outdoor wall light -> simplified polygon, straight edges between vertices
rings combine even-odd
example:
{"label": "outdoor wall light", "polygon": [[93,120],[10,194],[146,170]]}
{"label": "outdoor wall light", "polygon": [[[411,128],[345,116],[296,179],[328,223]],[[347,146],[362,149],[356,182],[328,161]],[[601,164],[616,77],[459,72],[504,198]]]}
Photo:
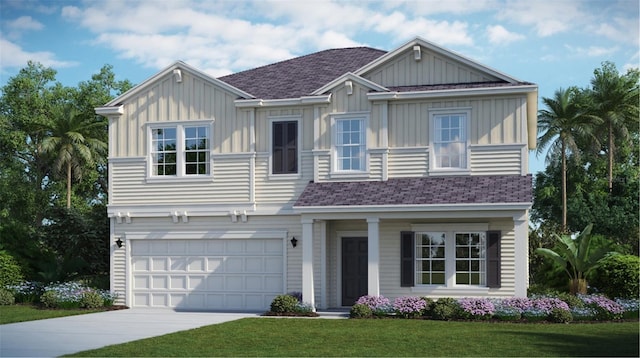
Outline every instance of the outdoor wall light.
{"label": "outdoor wall light", "polygon": [[295,248],[297,245],[298,240],[294,237],[292,237],[292,239],[290,241],[293,247]]}
{"label": "outdoor wall light", "polygon": [[119,249],[120,248],[121,248],[123,244],[123,242],[119,237],[115,242]]}

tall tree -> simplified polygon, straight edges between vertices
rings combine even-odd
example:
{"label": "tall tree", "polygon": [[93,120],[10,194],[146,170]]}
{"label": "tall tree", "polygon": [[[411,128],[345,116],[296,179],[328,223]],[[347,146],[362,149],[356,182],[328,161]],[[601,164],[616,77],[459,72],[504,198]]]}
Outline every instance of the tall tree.
{"label": "tall tree", "polygon": [[601,132],[606,135],[605,148],[608,158],[608,184],[609,192],[613,191],[614,169],[614,154],[617,149],[617,142],[628,142],[630,129],[637,131],[640,119],[639,94],[639,84],[640,72],[636,69],[632,69],[622,76],[612,62],[604,62],[601,68],[594,70],[594,76],[591,81],[592,88],[589,92],[593,112],[601,121]]}
{"label": "tall tree", "polygon": [[562,230],[567,231],[567,159],[571,153],[575,159],[579,158],[580,151],[577,145],[578,138],[592,136],[595,119],[587,115],[581,107],[577,98],[579,92],[577,88],[561,89],[555,91],[553,99],[544,97],[542,101],[546,107],[538,112],[538,130],[539,134],[537,148],[538,155],[549,147],[546,159],[548,164],[560,157],[562,172]]}
{"label": "tall tree", "polygon": [[71,196],[72,190],[71,186],[73,177],[80,178],[87,169],[92,170],[96,159],[107,152],[107,144],[99,138],[103,137],[104,125],[103,121],[96,121],[94,116],[88,118],[69,105],[58,112],[51,123],[44,128],[48,136],[42,141],[42,152],[54,154],[54,164],[56,173],[64,172],[66,179],[66,207],[71,208]]}

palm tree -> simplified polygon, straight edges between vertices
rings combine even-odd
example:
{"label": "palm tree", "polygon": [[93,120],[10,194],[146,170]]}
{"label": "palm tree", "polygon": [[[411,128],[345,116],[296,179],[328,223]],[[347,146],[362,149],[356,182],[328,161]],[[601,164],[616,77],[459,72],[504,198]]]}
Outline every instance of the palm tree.
{"label": "palm tree", "polygon": [[537,248],[536,253],[551,259],[563,268],[570,278],[570,290],[572,294],[580,293],[585,295],[587,288],[586,275],[599,266],[599,260],[605,256],[609,251],[606,246],[598,245],[592,245],[593,242],[591,232],[592,224],[590,224],[574,238],[569,235],[564,235],[552,234],[557,243],[554,249],[542,248]]}
{"label": "palm tree", "polygon": [[103,155],[107,150],[107,145],[104,141],[100,140],[101,136],[100,132],[105,130],[104,123],[91,117],[81,116],[72,106],[67,106],[55,116],[52,121],[45,129],[47,136],[42,143],[42,149],[44,153],[52,153],[54,157],[54,167],[57,173],[62,174],[66,177],[66,207],[71,208],[71,183],[74,176],[79,179],[87,168],[93,166],[98,156]]}
{"label": "palm tree", "polygon": [[562,170],[562,229],[565,233],[567,229],[567,158],[571,154],[578,160],[580,153],[577,143],[578,139],[591,136],[595,119],[587,114],[581,107],[577,98],[579,93],[576,88],[565,89],[561,88],[555,91],[553,98],[543,97],[542,101],[547,108],[539,111],[538,116],[538,131],[540,135],[537,140],[537,156],[550,146],[546,159],[548,164],[560,157]]}
{"label": "palm tree", "polygon": [[592,88],[590,94],[594,113],[601,121],[601,132],[606,133],[608,162],[608,184],[609,192],[612,192],[614,156],[616,149],[616,138],[626,142],[629,138],[629,128],[638,128],[640,116],[639,109],[639,88],[638,84],[639,74],[638,70],[631,70],[621,76],[612,62],[604,62],[601,69],[594,70],[594,76],[591,81]]}

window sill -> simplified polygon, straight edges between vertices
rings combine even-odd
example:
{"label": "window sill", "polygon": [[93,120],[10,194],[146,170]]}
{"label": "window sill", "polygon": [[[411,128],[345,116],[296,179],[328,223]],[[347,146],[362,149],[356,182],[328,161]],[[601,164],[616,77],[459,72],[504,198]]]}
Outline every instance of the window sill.
{"label": "window sill", "polygon": [[177,176],[155,177],[147,177],[145,180],[146,183],[165,183],[186,182],[190,182],[188,183],[197,182],[213,182],[213,176],[209,175],[207,176]]}
{"label": "window sill", "polygon": [[427,294],[436,295],[447,295],[464,296],[468,296],[487,295],[489,291],[489,287],[484,287],[464,286],[462,285],[454,287],[438,286],[432,286],[424,285],[422,286],[415,286],[411,288],[411,291],[415,293]]}
{"label": "window sill", "polygon": [[330,174],[330,178],[335,179],[369,179],[369,172],[355,172],[357,171],[350,172],[344,171],[346,172],[331,172]]}
{"label": "window sill", "polygon": [[297,180],[301,178],[301,174],[269,174],[268,177],[269,180]]}
{"label": "window sill", "polygon": [[466,175],[470,175],[471,173],[470,169],[432,169],[430,170],[429,171],[429,175],[434,176],[447,176]]}

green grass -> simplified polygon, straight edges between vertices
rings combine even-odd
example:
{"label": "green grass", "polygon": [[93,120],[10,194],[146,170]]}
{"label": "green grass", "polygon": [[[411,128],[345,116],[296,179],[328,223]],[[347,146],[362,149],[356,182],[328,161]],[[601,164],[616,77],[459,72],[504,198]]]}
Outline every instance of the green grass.
{"label": "green grass", "polygon": [[99,312],[103,310],[98,309],[94,310],[82,309],[67,309],[61,310],[43,309],[36,306],[19,304],[19,305],[0,306],[0,324],[4,324],[29,321],[60,317]]}
{"label": "green grass", "polygon": [[594,324],[538,324],[475,322],[449,322],[425,320],[402,320],[396,319],[364,320],[248,318],[240,320],[83,352],[79,352],[74,356],[635,356],[639,356],[639,326],[637,322],[602,323]]}

